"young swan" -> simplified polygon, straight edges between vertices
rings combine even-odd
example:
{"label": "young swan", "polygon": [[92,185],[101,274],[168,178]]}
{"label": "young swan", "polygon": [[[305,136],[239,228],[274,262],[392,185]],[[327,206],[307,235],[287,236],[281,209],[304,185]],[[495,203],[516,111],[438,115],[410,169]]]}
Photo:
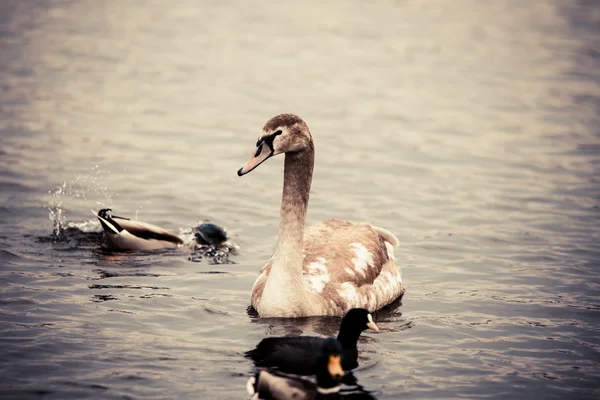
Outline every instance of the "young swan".
{"label": "young swan", "polygon": [[262,269],[252,289],[251,304],[261,317],[298,317],[324,315],[343,316],[349,309],[360,307],[372,311],[379,309],[399,298],[404,291],[399,267],[394,264],[394,249],[399,243],[397,237],[386,230],[367,224],[355,223],[338,219],[329,219],[304,229],[314,163],[314,143],[307,125],[300,117],[292,114],[281,114],[268,121],[264,126],[249,160],[238,172],[239,177],[246,174],[274,155],[285,153],[283,191],[280,215],[280,225],[275,253]]}
{"label": "young swan", "polygon": [[259,371],[254,376],[249,378],[246,386],[248,394],[251,395],[253,400],[258,399],[287,400],[287,399],[302,400],[308,400],[320,398],[324,395],[328,395],[338,393],[340,389],[340,381],[344,374],[340,363],[341,347],[340,343],[334,338],[329,338],[323,342],[319,353],[314,356],[317,358],[317,368],[315,372],[316,378],[316,384],[310,381],[298,378],[278,375],[264,370]]}

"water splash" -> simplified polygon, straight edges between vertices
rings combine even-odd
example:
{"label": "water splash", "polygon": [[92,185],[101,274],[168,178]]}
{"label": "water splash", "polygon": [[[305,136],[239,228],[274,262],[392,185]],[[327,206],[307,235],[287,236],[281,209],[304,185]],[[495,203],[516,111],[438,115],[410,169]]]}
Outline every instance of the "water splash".
{"label": "water splash", "polygon": [[194,262],[201,262],[205,259],[210,265],[229,264],[235,264],[234,261],[229,259],[229,255],[234,253],[230,252],[230,249],[226,247],[218,248],[211,245],[205,246],[196,246],[192,254],[188,259],[189,261]]}
{"label": "water splash", "polygon": [[53,197],[48,206],[49,214],[49,218],[53,223],[53,236],[57,236],[61,233],[66,222],[64,214],[64,210],[62,207],[62,196],[64,195],[66,188],[66,182],[63,182],[63,184],[58,186],[55,190],[49,190],[49,194]]}
{"label": "water splash", "polygon": [[[68,228],[77,228],[85,232],[89,232],[97,229],[98,225],[97,221],[94,219],[81,222],[67,222],[66,213],[66,209],[73,209],[75,205],[77,209],[84,209],[89,208],[88,201],[90,197],[95,199],[95,204],[104,207],[111,205],[116,194],[110,191],[108,185],[104,184],[104,180],[108,176],[108,172],[98,165],[94,165],[88,174],[80,175],[73,181],[69,182],[65,181],[54,189],[49,190],[48,193],[51,197],[47,205],[49,213],[48,217],[52,222],[53,226],[52,231],[52,236],[59,236]],[[87,204],[74,204],[84,202]]]}
{"label": "water splash", "polygon": [[198,239],[196,232],[204,224],[208,223],[208,221],[200,221],[196,227],[192,228],[180,229],[179,237],[184,241],[184,246],[192,248],[192,254],[187,259],[192,262],[201,262],[205,261],[212,265],[225,264],[235,264],[235,262],[229,259],[229,255],[236,255],[240,247],[232,241],[228,240],[217,246],[210,244],[201,243]]}

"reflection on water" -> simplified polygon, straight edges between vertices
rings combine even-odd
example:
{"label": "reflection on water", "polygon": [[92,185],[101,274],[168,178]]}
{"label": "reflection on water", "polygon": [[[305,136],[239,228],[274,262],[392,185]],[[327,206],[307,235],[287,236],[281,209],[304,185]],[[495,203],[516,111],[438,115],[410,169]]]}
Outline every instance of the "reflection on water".
{"label": "reflection on water", "polygon": [[[331,217],[370,222],[394,231],[403,243],[396,253],[408,289],[401,305],[376,316],[382,332],[361,338],[361,365],[354,375],[378,398],[596,398],[599,380],[600,194],[600,85],[599,50],[600,10],[595,1],[410,1],[367,4],[352,1],[236,4],[209,2],[8,0],[0,3],[0,335],[0,390],[4,398],[62,397],[129,398],[240,398],[252,365],[240,355],[267,335],[336,333],[337,319],[261,320],[248,315],[249,292],[261,266],[272,254],[276,239],[281,191],[281,161],[266,163],[261,173],[241,180],[235,174],[265,120],[281,112],[296,112],[308,122],[316,143],[316,165],[308,217],[310,223]],[[188,250],[151,253],[110,253],[99,248],[99,227],[88,211],[106,207],[183,234],[204,220],[224,227],[242,250],[225,264]]]}

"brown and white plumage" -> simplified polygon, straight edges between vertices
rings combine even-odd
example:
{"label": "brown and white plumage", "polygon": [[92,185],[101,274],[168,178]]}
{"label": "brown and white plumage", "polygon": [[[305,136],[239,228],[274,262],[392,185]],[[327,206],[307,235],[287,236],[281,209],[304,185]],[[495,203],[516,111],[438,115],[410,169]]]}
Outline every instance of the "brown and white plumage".
{"label": "brown and white plumage", "polygon": [[251,171],[271,156],[285,152],[284,183],[281,208],[281,218],[277,247],[273,256],[263,268],[252,289],[251,304],[261,317],[298,317],[316,315],[329,315],[342,316],[351,308],[361,307],[374,311],[392,302],[404,293],[399,267],[394,264],[394,248],[398,246],[398,239],[387,230],[367,224],[357,223],[336,219],[329,219],[305,229],[304,226],[314,163],[314,144],[308,127],[300,117],[290,114],[283,114],[270,119],[264,127],[251,158],[237,173],[241,176]]}

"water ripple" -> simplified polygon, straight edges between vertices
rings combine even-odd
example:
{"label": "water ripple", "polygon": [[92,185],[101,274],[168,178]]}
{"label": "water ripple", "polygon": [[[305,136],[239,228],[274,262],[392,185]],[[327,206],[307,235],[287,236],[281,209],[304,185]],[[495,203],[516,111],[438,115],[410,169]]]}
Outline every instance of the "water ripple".
{"label": "water ripple", "polygon": [[[353,1],[236,4],[126,0],[109,6],[95,1],[1,1],[0,6],[0,204],[0,392],[3,398],[238,398],[244,395],[244,381],[253,368],[241,355],[267,335],[336,334],[339,318],[311,318],[304,320],[260,319],[247,312],[250,290],[261,266],[271,255],[276,242],[281,194],[281,158],[271,160],[244,179],[236,176],[265,120],[278,112],[296,112],[305,118],[315,139],[316,164],[307,222],[334,217],[371,222],[396,232],[401,242],[396,256],[408,289],[401,302],[375,315],[382,333],[362,335],[357,380],[377,398],[598,398],[600,377],[600,301],[600,230],[600,73],[597,41],[600,16],[593,1],[498,2],[462,1],[364,3]],[[242,250],[236,255],[186,250],[143,253],[115,253],[100,249],[101,227],[88,211],[108,205],[176,232],[206,219],[227,227]]]}

